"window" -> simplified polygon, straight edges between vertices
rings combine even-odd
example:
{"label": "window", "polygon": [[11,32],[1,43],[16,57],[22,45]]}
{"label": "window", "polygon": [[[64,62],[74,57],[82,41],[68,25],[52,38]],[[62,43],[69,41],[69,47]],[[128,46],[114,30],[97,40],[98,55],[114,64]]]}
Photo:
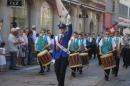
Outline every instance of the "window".
{"label": "window", "polygon": [[[11,22],[13,25],[13,27],[18,27],[16,26],[21,27],[21,29],[24,29],[28,27],[29,27],[29,8],[27,0],[22,0],[22,6],[16,7],[18,6],[12,6],[11,9]],[[18,1],[19,0],[17,0],[17,1]],[[12,26],[11,27],[12,29]]]}
{"label": "window", "polygon": [[115,12],[115,1],[113,1],[112,12]]}
{"label": "window", "polygon": [[128,18],[128,7],[120,3],[119,6],[119,12],[120,16],[125,17],[123,18]]}
{"label": "window", "polygon": [[[79,21],[79,32],[83,32],[85,28],[84,25],[84,18],[80,18]],[[80,15],[83,15],[82,11],[81,13],[80,11]]]}
{"label": "window", "polygon": [[41,29],[46,29],[52,31],[52,16],[51,9],[47,2],[43,2],[41,9],[41,21],[40,26],[41,24]]}
{"label": "window", "polygon": [[130,7],[129,9],[129,20],[130,18]]}

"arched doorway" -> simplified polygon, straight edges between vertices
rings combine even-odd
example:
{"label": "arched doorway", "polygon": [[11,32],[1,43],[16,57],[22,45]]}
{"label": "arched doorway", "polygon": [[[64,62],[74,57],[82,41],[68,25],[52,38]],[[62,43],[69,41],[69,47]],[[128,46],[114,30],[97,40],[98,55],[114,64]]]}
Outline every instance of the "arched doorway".
{"label": "arched doorway", "polygon": [[89,29],[90,27],[89,33],[92,33],[93,31],[94,25],[93,27],[93,22],[90,22],[90,26]]}
{"label": "arched doorway", "polygon": [[44,1],[41,7],[41,20],[40,25],[42,30],[43,29],[50,30],[52,33],[52,10],[48,3],[45,1]]}
{"label": "arched doorway", "polygon": [[[30,8],[28,0],[22,0],[22,6],[16,7],[18,6],[15,6],[11,7],[11,24],[10,28],[15,27],[21,27],[21,29],[25,29],[25,28],[29,27],[29,12]],[[15,0],[18,1],[20,0]]]}

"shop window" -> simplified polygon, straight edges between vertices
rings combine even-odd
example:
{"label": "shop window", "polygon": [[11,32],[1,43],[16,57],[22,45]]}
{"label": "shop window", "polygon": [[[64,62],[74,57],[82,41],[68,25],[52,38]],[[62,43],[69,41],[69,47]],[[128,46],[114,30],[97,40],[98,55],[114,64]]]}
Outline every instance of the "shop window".
{"label": "shop window", "polygon": [[[10,28],[14,27],[18,27],[16,26],[21,27],[21,29],[29,28],[29,5],[27,1],[28,0],[22,0],[22,6],[12,6],[11,9],[11,23]],[[15,0],[18,1],[20,0]]]}
{"label": "shop window", "polygon": [[43,2],[41,9],[41,21],[40,26],[41,24],[41,29],[46,29],[52,31],[52,15],[51,8],[47,2]]}

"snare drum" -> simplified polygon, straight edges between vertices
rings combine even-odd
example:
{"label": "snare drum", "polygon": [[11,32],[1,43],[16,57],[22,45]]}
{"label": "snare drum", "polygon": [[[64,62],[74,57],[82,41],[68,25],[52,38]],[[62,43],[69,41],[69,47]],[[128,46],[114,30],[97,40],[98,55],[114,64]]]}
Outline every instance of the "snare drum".
{"label": "snare drum", "polygon": [[80,60],[81,58],[82,66],[87,66],[89,64],[88,53],[81,53],[80,55],[79,53]]}
{"label": "snare drum", "polygon": [[81,61],[79,57],[79,54],[77,53],[73,53],[75,54],[70,54],[70,55],[68,59],[70,67],[70,68],[81,67],[82,66]]}
{"label": "snare drum", "polygon": [[42,66],[46,66],[52,63],[52,58],[50,54],[47,50],[45,50],[37,54],[37,56],[39,59],[42,65]]}
{"label": "snare drum", "polygon": [[115,60],[112,53],[108,54],[105,55],[101,56],[100,56],[104,70],[110,69],[116,67]]}

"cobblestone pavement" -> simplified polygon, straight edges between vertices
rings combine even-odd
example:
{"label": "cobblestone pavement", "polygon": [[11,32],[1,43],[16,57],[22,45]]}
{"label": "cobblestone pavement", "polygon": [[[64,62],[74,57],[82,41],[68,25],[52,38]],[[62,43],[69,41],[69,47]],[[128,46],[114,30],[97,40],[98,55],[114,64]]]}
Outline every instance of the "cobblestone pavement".
{"label": "cobblestone pavement", "polygon": [[[130,86],[130,68],[127,69],[122,67],[122,59],[121,62],[119,73],[119,76],[117,77],[113,77],[115,76],[110,75],[109,81],[107,82],[104,81],[104,73],[102,67],[98,65],[98,63],[97,59],[93,59],[90,61],[90,65],[88,69],[85,66],[84,71],[82,75],[77,74],[76,78],[71,77],[71,74],[69,66],[67,69],[65,84],[65,86]],[[51,71],[48,73],[47,71],[45,75],[41,75],[37,72],[39,72],[39,65],[31,65],[33,66],[28,66],[24,67],[19,70],[16,71],[12,70],[8,70],[8,67],[5,67],[5,72],[4,74],[0,74],[0,86],[58,86],[56,78],[54,71],[54,67],[52,65]]]}

